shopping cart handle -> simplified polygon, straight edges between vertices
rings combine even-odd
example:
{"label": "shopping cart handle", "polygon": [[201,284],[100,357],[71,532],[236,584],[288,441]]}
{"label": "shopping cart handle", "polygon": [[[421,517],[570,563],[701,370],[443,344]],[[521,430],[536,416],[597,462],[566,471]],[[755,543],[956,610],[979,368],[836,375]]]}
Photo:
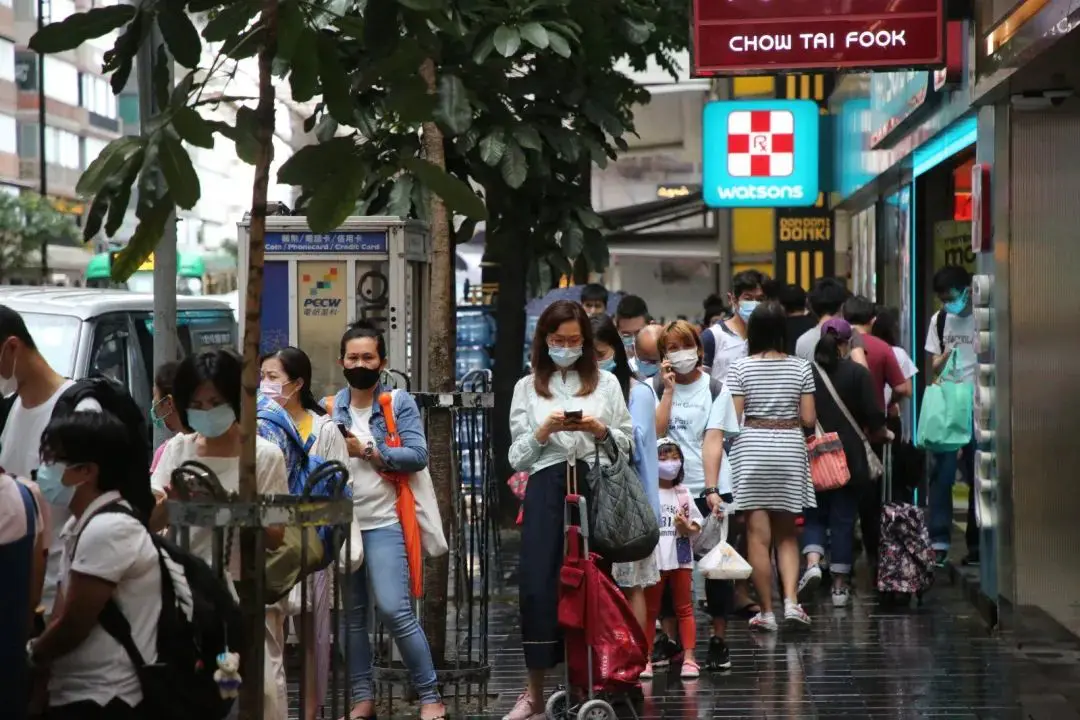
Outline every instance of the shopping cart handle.
{"label": "shopping cart handle", "polygon": [[567,494],[564,514],[564,521],[566,526],[570,527],[572,520],[570,509],[575,506],[577,507],[579,516],[577,525],[580,529],[580,533],[582,537],[587,539],[590,535],[588,522],[587,503],[585,497],[577,494]]}

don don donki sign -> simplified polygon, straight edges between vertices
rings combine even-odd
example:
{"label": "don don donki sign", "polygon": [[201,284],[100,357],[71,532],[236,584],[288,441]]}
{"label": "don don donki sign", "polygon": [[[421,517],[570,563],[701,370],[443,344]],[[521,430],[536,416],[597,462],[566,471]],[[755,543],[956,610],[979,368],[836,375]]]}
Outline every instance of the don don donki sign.
{"label": "don don donki sign", "polygon": [[867,69],[938,66],[944,62],[944,23],[943,0],[694,0],[694,70],[699,75],[737,74],[786,70],[837,69]]}

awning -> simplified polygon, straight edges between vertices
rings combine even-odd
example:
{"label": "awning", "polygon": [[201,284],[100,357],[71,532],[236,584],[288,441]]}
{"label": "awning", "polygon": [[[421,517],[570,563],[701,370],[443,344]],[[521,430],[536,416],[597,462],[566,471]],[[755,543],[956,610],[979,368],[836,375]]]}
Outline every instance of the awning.
{"label": "awning", "polygon": [[[659,258],[699,258],[705,260],[719,261],[718,239],[716,229],[707,225],[710,211],[704,205],[701,192],[697,191],[684,196],[647,202],[604,211],[599,214],[614,228],[606,235],[610,254],[626,257]],[[664,227],[693,218],[701,218],[697,227]]]}

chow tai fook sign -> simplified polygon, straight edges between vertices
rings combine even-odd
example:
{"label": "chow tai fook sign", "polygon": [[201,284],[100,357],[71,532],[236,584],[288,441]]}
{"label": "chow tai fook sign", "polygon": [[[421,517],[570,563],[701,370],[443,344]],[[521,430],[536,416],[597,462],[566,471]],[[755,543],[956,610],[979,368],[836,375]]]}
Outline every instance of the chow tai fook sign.
{"label": "chow tai fook sign", "polygon": [[796,207],[815,205],[819,191],[819,127],[820,109],[815,102],[807,100],[771,100],[767,101],[717,101],[706,104],[703,113],[703,200],[708,207]]}
{"label": "chow tai fook sign", "polygon": [[944,60],[944,0],[694,0],[693,64],[695,73],[702,76],[807,69],[869,69],[895,67],[926,67],[940,65]]}

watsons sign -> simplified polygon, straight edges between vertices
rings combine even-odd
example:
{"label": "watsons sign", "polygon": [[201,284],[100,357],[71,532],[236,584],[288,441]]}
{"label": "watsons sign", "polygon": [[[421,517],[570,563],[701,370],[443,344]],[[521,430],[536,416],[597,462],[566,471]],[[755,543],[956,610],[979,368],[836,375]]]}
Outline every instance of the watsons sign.
{"label": "watsons sign", "polygon": [[815,204],[819,193],[819,107],[811,100],[771,100],[767,101],[720,101],[708,103],[703,112],[703,200],[708,207],[801,207]]}

